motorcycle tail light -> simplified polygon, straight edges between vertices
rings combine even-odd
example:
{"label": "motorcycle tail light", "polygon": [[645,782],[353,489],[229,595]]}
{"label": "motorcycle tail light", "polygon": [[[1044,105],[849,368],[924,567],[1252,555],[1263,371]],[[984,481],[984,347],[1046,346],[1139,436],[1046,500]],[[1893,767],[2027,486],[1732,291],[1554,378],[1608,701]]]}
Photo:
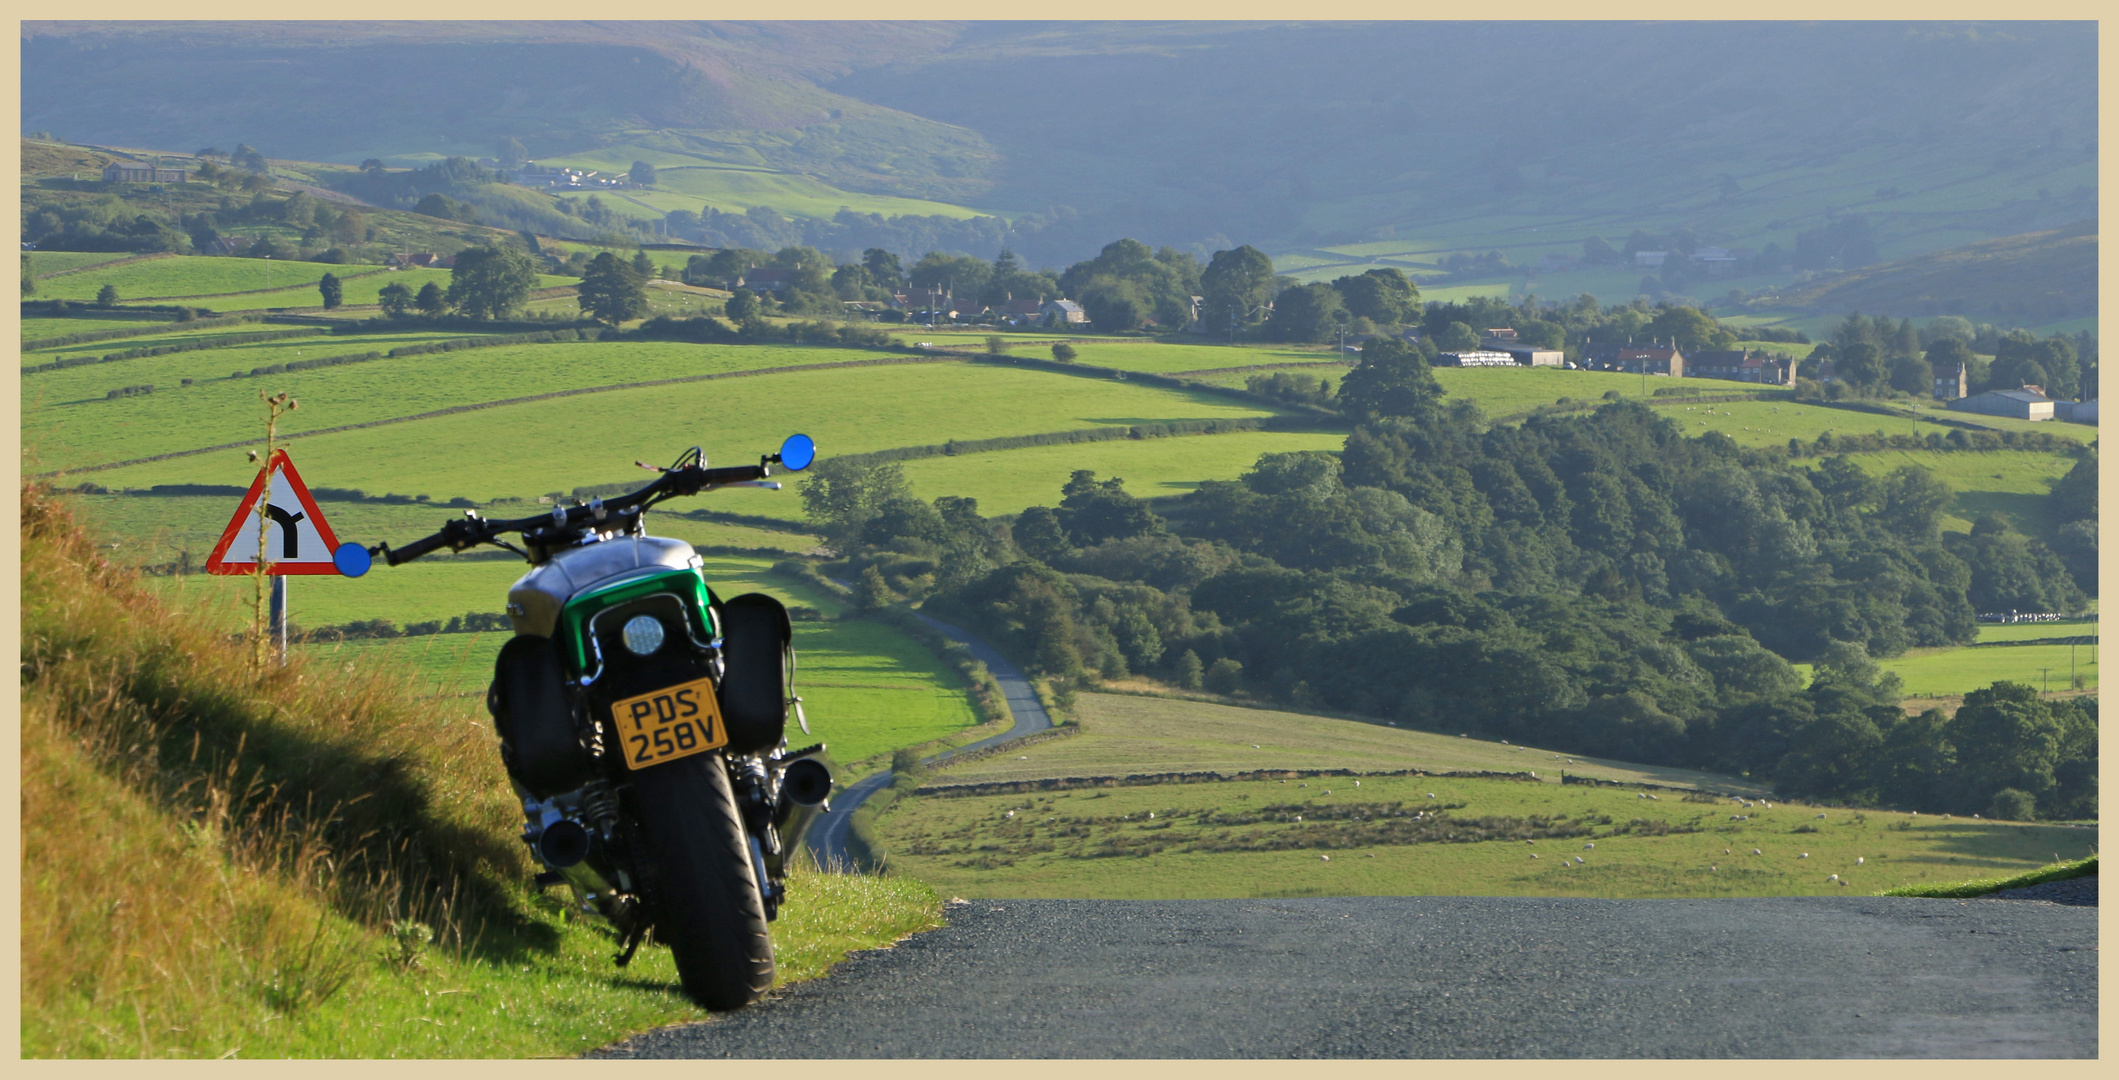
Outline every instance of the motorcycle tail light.
{"label": "motorcycle tail light", "polygon": [[625,623],[622,630],[623,641],[627,649],[636,655],[644,657],[653,654],[662,646],[666,636],[662,623],[652,616],[642,615],[633,618]]}

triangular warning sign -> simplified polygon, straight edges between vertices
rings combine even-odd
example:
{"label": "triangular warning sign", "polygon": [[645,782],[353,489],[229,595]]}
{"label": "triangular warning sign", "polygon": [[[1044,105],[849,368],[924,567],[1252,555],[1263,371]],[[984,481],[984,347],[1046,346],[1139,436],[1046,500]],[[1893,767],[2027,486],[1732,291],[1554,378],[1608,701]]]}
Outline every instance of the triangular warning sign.
{"label": "triangular warning sign", "polygon": [[265,513],[265,540],[269,575],[339,575],[333,556],[339,542],[284,450],[278,450],[259,473],[205,564],[209,574],[239,575],[255,573],[259,541],[259,500],[264,497],[269,476],[270,490]]}

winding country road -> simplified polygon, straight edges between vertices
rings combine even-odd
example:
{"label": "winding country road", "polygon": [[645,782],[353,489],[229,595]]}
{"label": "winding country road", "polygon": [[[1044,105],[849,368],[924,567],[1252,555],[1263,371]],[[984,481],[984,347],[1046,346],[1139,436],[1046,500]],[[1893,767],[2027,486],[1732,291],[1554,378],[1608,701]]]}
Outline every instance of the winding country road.
{"label": "winding country road", "polygon": [[[994,648],[957,627],[916,613],[921,621],[952,640],[964,644],[978,661],[984,663],[1002,688],[1013,723],[1006,732],[925,758],[923,764],[932,764],[1052,728],[1054,724],[1021,671]],[[805,833],[805,844],[822,866],[850,865],[852,861],[846,845],[852,813],[863,801],[890,783],[894,773],[885,769],[833,794],[830,813],[819,816]]]}
{"label": "winding country road", "polygon": [[827,977],[789,987],[756,1006],[700,1023],[661,1029],[591,1053],[589,1057],[1048,1058],[1777,1058],[1922,1057],[2091,1058],[2097,1056],[2097,909],[2034,901],[1853,897],[1681,900],[1437,897],[1354,897],[1288,900],[998,900],[951,904],[948,927],[852,957]]}

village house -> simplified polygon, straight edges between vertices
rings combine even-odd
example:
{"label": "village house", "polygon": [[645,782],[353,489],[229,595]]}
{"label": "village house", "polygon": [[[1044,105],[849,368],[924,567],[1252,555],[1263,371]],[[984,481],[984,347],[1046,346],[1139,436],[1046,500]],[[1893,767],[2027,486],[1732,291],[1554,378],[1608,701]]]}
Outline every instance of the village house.
{"label": "village house", "polygon": [[737,283],[742,287],[747,288],[756,293],[767,293],[778,294],[784,292],[790,285],[795,271],[789,269],[754,267],[745,271]]}
{"label": "village house", "polygon": [[114,161],[103,168],[102,179],[107,182],[148,183],[184,183],[188,177],[186,170],[180,168],[170,169],[160,167],[159,161],[153,164]]}
{"label": "village house", "polygon": [[1953,401],[1968,396],[1968,376],[1966,365],[1960,363],[1946,366],[1931,366],[1932,394],[1935,399],[1946,401]]}
{"label": "village house", "polygon": [[1079,325],[1088,323],[1088,316],[1078,304],[1070,300],[1061,299],[1047,302],[1041,307],[1041,321],[1048,325]]}
{"label": "village house", "polygon": [[1794,360],[1755,350],[1716,350],[1697,353],[1685,358],[1683,368],[1684,377],[1711,378],[1785,386],[1793,385],[1796,364]]}
{"label": "village house", "polygon": [[1615,356],[1613,369],[1625,373],[1677,377],[1684,377],[1687,360],[1676,347],[1651,346],[1647,347],[1628,345],[1618,349]]}

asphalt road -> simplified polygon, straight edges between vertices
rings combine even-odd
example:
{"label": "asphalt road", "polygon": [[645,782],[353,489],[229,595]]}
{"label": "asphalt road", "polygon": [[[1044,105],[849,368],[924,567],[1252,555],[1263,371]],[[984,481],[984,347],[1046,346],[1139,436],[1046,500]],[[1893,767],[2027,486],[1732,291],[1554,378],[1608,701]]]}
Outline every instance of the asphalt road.
{"label": "asphalt road", "polygon": [[[924,764],[931,764],[1051,728],[1052,721],[1023,674],[994,648],[957,627],[916,613],[920,620],[952,640],[966,645],[976,659],[985,664],[1002,688],[1013,722],[1008,731],[922,759]],[[822,866],[849,865],[852,861],[846,846],[852,812],[867,798],[890,783],[893,773],[886,769],[847,788],[835,792],[830,800],[831,812],[817,816],[805,834],[803,842]]]}
{"label": "asphalt road", "polygon": [[2095,1057],[2097,909],[2031,901],[1838,897],[1708,900],[1374,897],[1288,900],[1013,900],[951,905],[949,927],[853,957],[828,977],[788,988],[759,1005],[703,1023],[659,1030],[595,1052],[594,1057],[1275,1058],[1346,1057],[1589,1058]]}

